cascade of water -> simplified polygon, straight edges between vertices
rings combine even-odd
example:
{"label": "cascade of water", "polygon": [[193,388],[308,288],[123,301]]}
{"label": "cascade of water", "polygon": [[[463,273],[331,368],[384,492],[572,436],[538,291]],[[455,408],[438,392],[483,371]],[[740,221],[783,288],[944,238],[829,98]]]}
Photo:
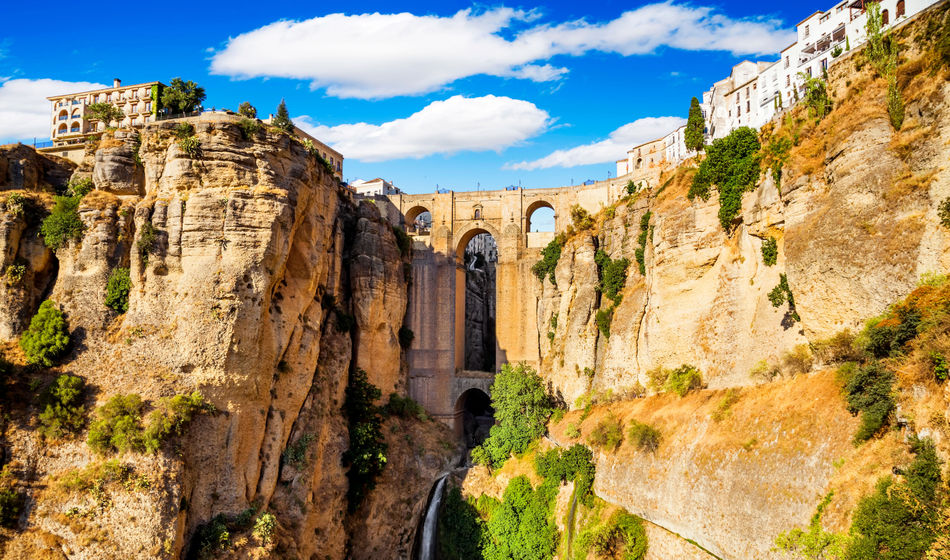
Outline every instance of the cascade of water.
{"label": "cascade of water", "polygon": [[422,529],[422,533],[417,560],[434,560],[436,557],[436,536],[438,524],[438,515],[446,481],[448,474],[440,478],[437,482],[426,511]]}

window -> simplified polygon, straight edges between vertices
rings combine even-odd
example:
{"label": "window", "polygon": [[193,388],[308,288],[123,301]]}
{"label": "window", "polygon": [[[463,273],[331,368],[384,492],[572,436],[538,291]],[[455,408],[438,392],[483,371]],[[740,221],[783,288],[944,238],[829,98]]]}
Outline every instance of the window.
{"label": "window", "polygon": [[745,93],[747,100],[750,96],[750,87],[746,87]]}
{"label": "window", "polygon": [[827,13],[820,17],[819,22],[822,23],[826,22],[829,18],[829,13],[828,15]]}
{"label": "window", "polygon": [[904,0],[900,0],[897,2],[896,9],[896,15],[895,13],[896,18],[900,18],[900,17],[905,15],[905,2]]}
{"label": "window", "polygon": [[751,105],[750,101],[747,101],[747,106],[746,104],[747,110],[746,108],[747,112],[751,112]]}
{"label": "window", "polygon": [[812,69],[810,66],[806,69],[807,75],[808,77],[812,77]]}
{"label": "window", "polygon": [[738,106],[737,109],[737,117],[741,117],[741,106]]}
{"label": "window", "polygon": [[822,59],[821,62],[821,66],[823,71],[827,71],[828,65],[828,59]]}
{"label": "window", "polygon": [[882,24],[884,25],[888,25],[889,23],[889,13],[887,9],[885,9],[881,11]]}
{"label": "window", "polygon": [[789,56],[786,56],[785,59],[784,67],[787,68],[790,66],[790,60]]}
{"label": "window", "polygon": [[803,37],[805,38],[809,37],[810,33],[810,30],[808,25],[807,24],[804,28],[804,32]]}
{"label": "window", "polygon": [[786,75],[786,87],[789,87],[790,85],[790,75]]}
{"label": "window", "polygon": [[151,103],[150,101],[145,103],[145,110],[146,112],[150,112],[151,110]]}
{"label": "window", "polygon": [[476,209],[474,213],[474,219],[479,220],[481,219],[481,211],[480,209]]}

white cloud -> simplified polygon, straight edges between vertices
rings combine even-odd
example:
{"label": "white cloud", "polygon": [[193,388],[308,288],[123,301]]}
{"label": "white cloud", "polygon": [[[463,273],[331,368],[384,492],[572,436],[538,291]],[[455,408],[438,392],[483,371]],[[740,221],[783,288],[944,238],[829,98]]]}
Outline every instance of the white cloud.
{"label": "white cloud", "polygon": [[314,124],[308,115],[294,118],[297,125],[319,139],[329,144],[346,157],[366,162],[376,162],[404,158],[420,158],[436,154],[450,154],[462,151],[498,151],[521,142],[544,131],[551,122],[549,114],[532,103],[507,97],[490,95],[472,98],[454,96],[443,101],[435,101],[408,117],[379,124],[360,123],[329,126]]}
{"label": "white cloud", "polygon": [[57,94],[88,91],[108,87],[101,84],[86,82],[70,82],[45,78],[36,80],[26,79],[18,79],[0,80],[0,141],[15,141],[35,138],[48,140],[51,128],[51,113],[50,102],[45,98]]}
{"label": "white cloud", "polygon": [[666,116],[642,118],[622,126],[610,133],[607,139],[597,142],[578,146],[568,149],[558,150],[540,159],[506,164],[503,168],[513,170],[532,170],[556,167],[570,167],[609,162],[614,162],[631,148],[639,144],[660,138],[684,124],[686,120],[679,117]]}
{"label": "white cloud", "polygon": [[[640,7],[603,24],[581,20],[553,25],[538,23],[539,14],[502,7],[476,12],[467,8],[450,17],[414,15],[410,13],[346,15],[334,14],[301,21],[279,21],[230,39],[224,49],[212,56],[211,73],[239,78],[276,77],[309,80],[313,89],[324,88],[333,96],[371,99],[433,92],[461,78],[478,75],[508,77],[543,82],[561,79],[569,70],[544,62],[557,55],[579,56],[594,50],[630,56],[650,53],[663,46],[692,50],[724,50],[738,56],[776,53],[794,39],[794,32],[783,29],[783,22],[771,18],[734,19],[706,7],[679,5],[669,1]],[[509,39],[499,34],[516,26],[528,26]]]}

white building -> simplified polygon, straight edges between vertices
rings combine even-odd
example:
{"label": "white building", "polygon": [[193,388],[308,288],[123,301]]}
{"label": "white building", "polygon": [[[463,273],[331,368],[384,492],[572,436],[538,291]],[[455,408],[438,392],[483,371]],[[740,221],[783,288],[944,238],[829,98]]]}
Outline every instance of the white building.
{"label": "white building", "polygon": [[350,186],[358,196],[375,196],[399,194],[401,191],[386,180],[378,177],[371,180],[356,180],[349,183]]}

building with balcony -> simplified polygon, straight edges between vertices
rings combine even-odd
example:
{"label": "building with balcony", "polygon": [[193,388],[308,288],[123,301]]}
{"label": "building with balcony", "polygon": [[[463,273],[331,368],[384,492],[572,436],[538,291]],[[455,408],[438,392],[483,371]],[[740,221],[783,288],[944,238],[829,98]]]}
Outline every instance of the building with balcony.
{"label": "building with balcony", "polygon": [[400,190],[384,179],[378,177],[371,180],[356,180],[349,183],[350,188],[359,196],[380,196],[400,194]]}
{"label": "building with balcony", "polygon": [[121,86],[121,80],[114,78],[113,87],[84,92],[55,95],[47,98],[51,103],[51,121],[50,136],[53,146],[42,150],[63,156],[78,162],[82,158],[84,145],[86,138],[104,130],[109,124],[92,119],[88,113],[88,107],[93,104],[102,102],[111,103],[123,111],[125,117],[117,124],[121,127],[130,127],[141,126],[153,121],[158,110],[159,98],[164,84],[157,81],[126,86]]}

